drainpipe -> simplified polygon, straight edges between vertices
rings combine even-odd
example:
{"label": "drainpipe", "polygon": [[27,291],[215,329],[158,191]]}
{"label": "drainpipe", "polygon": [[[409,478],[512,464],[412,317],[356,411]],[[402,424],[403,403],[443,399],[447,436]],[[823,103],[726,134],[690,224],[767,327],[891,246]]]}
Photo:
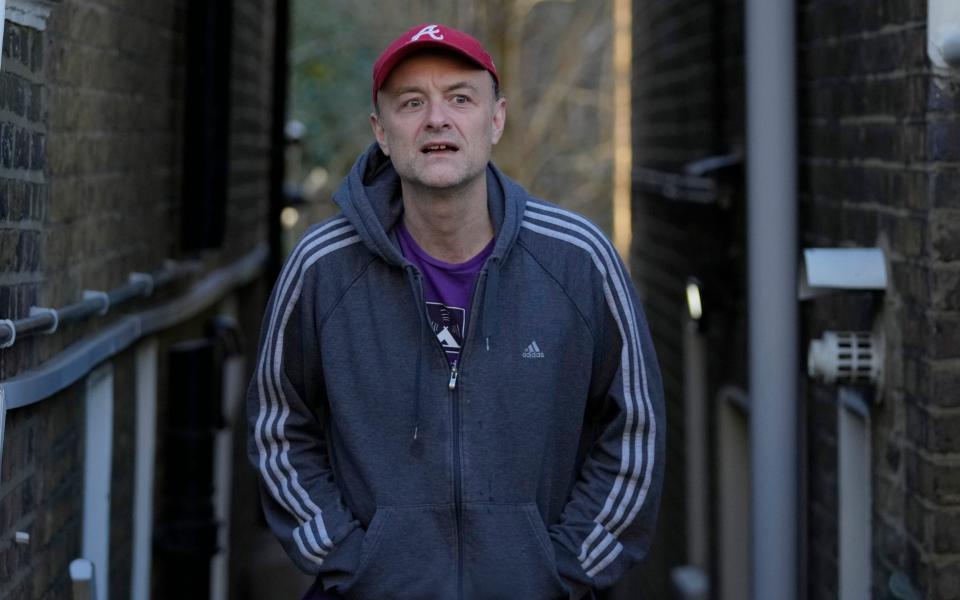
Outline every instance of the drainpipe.
{"label": "drainpipe", "polygon": [[268,235],[270,252],[266,276],[268,282],[273,282],[279,274],[283,260],[283,233],[279,216],[285,204],[284,192],[286,135],[284,130],[287,119],[288,88],[290,75],[288,55],[290,38],[290,0],[275,0],[274,49],[272,70],[273,76],[271,132],[270,182],[268,216]]}
{"label": "drainpipe", "polygon": [[751,403],[752,597],[756,600],[796,600],[798,587],[798,424],[800,416],[797,399],[798,367],[796,164],[795,3],[791,0],[747,0],[745,9],[747,144],[749,383]]}

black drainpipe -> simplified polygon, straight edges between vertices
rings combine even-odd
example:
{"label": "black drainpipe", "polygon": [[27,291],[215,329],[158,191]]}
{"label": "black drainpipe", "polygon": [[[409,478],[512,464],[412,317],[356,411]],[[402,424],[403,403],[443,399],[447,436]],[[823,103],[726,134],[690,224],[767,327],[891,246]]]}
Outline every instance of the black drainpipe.
{"label": "black drainpipe", "polygon": [[267,267],[267,280],[272,283],[279,274],[283,258],[282,253],[282,233],[280,221],[280,214],[285,204],[283,189],[285,164],[285,126],[287,115],[287,89],[289,82],[288,47],[289,41],[289,0],[276,0],[275,9],[276,16],[273,67],[274,81],[272,103],[270,189],[270,201],[268,215],[268,225],[270,256]]}
{"label": "black drainpipe", "polygon": [[181,215],[181,247],[185,254],[220,247],[223,242],[228,175],[230,91],[232,39],[232,0],[204,0],[186,3],[187,20],[186,91],[182,206]]}

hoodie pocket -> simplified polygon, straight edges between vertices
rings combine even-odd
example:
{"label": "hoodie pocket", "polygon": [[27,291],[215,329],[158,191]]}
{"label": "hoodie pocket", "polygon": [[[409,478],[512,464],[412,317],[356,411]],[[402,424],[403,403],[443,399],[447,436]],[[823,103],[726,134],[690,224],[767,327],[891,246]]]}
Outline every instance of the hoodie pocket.
{"label": "hoodie pocket", "polygon": [[567,597],[566,590],[557,572],[553,547],[536,504],[464,504],[463,526],[464,538],[464,584],[467,599],[506,599],[525,598],[542,600]]}
{"label": "hoodie pocket", "polygon": [[378,599],[383,598],[414,598],[421,599],[456,597],[456,530],[454,509],[450,504],[407,507],[382,507],[377,509],[369,525],[364,539],[357,571],[348,589],[343,592],[346,598]]}

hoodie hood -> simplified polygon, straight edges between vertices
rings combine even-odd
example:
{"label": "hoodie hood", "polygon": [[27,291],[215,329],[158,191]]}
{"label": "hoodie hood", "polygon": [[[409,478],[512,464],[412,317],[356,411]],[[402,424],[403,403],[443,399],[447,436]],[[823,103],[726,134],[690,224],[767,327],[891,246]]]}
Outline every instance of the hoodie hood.
{"label": "hoodie hood", "polygon": [[[354,227],[365,245],[390,265],[404,266],[408,263],[389,234],[403,213],[400,179],[389,159],[375,142],[358,158],[348,175],[334,194],[334,200]],[[526,192],[518,185],[500,172],[491,162],[487,165],[487,184],[488,208],[495,232],[496,240],[491,256],[497,262],[502,262],[509,252],[518,235],[526,200]]]}

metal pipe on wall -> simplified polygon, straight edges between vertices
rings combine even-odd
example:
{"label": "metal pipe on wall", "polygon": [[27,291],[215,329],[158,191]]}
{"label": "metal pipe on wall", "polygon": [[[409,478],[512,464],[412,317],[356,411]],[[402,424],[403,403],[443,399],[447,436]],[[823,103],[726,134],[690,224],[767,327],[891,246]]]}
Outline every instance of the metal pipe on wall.
{"label": "metal pipe on wall", "polygon": [[790,0],[746,0],[745,10],[748,251],[749,392],[752,399],[750,426],[751,442],[752,547],[752,598],[758,599],[796,600],[798,587],[798,451],[798,409],[797,398],[798,352],[796,281],[797,250],[796,161],[795,3]]}
{"label": "metal pipe on wall", "polygon": [[709,484],[708,443],[708,354],[707,341],[699,326],[699,322],[689,317],[684,320],[682,349],[684,372],[684,398],[687,519],[687,564],[708,574],[710,565],[709,546]]}

